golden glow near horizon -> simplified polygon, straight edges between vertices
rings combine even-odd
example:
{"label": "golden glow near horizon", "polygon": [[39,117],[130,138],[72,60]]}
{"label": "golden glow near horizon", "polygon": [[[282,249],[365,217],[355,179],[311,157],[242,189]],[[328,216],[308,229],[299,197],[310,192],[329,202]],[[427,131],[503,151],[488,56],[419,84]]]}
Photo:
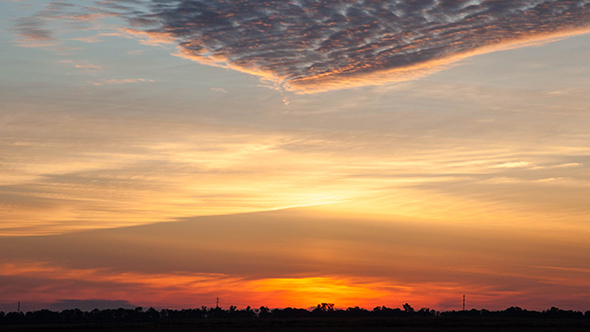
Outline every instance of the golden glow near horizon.
{"label": "golden glow near horizon", "polygon": [[[316,211],[303,209],[242,215],[197,218],[188,222],[47,237],[16,237],[0,242],[0,249],[15,254],[0,264],[0,274],[7,282],[1,286],[5,301],[22,301],[31,305],[41,305],[57,299],[124,299],[134,304],[147,304],[173,308],[196,307],[213,304],[216,297],[221,297],[223,306],[312,307],[319,303],[335,303],[338,307],[361,306],[369,309],[381,305],[395,308],[408,301],[416,306],[456,310],[461,294],[468,294],[471,305],[476,307],[497,308],[513,305],[542,309],[556,300],[580,307],[590,287],[586,277],[590,269],[567,267],[578,266],[588,258],[586,236],[578,235],[578,240],[566,244],[553,234],[542,233],[525,236],[511,229],[495,230],[446,225],[422,227],[416,223],[382,222],[355,218],[318,216]],[[208,270],[224,271],[219,273],[201,272]],[[29,280],[25,285],[16,280]],[[232,227],[235,234],[227,234]]]}
{"label": "golden glow near horizon", "polygon": [[[384,134],[380,136],[357,133],[351,139],[344,134],[324,136],[313,133],[282,131],[258,132],[247,127],[213,128],[200,124],[162,123],[174,136],[167,136],[167,131],[143,133],[144,128],[154,128],[154,123],[124,124],[108,129],[106,125],[93,124],[98,133],[89,137],[81,130],[72,130],[67,134],[82,140],[108,139],[107,143],[90,143],[96,146],[89,152],[83,144],[73,143],[68,139],[24,138],[6,140],[3,147],[8,162],[1,182],[12,201],[0,213],[0,234],[5,235],[52,234],[84,229],[117,227],[178,219],[190,216],[240,213],[301,206],[326,205],[324,209],[335,212],[340,209],[353,213],[447,223],[510,223],[532,225],[526,220],[536,220],[536,228],[546,223],[564,222],[575,228],[581,217],[587,218],[590,211],[578,202],[577,192],[588,187],[586,180],[574,178],[585,169],[584,160],[576,157],[588,153],[588,148],[576,139],[533,147],[525,152],[517,143],[504,141],[490,142],[478,141],[452,149],[445,148],[456,139],[435,142],[427,138],[415,143]],[[6,129],[16,134],[32,128],[28,124],[26,130],[15,122]],[[510,188],[518,188],[519,198],[513,199]],[[563,197],[556,201],[553,191],[558,189]],[[572,209],[569,217],[562,214],[563,208]],[[396,145],[395,155],[387,152],[391,145]],[[26,116],[13,115],[17,120],[26,121]],[[539,192],[529,200],[527,192]],[[419,153],[414,151],[416,144],[421,147]]]}
{"label": "golden glow near horizon", "polygon": [[[411,297],[423,304],[432,306],[436,304],[435,299],[428,296],[428,292],[438,292],[437,301],[443,295],[450,298],[455,295],[452,290],[455,285],[449,284],[432,285],[426,289],[416,289],[424,285],[393,285],[389,282],[374,280],[351,280],[327,277],[297,278],[270,278],[250,280],[218,274],[157,274],[149,275],[133,273],[117,274],[99,270],[72,270],[38,264],[20,263],[0,265],[0,277],[16,276],[26,278],[37,278],[50,275],[49,282],[78,280],[82,279],[89,283],[105,283],[110,285],[111,291],[107,291],[107,295],[124,296],[130,301],[141,302],[159,300],[162,304],[172,308],[194,305],[195,301],[210,302],[215,293],[220,296],[226,305],[255,306],[310,308],[320,303],[337,303],[339,307],[344,307],[360,305],[371,308],[383,304],[394,305],[393,299]],[[60,289],[57,295],[66,298],[71,296],[82,298],[99,290],[90,287],[86,289]],[[50,301],[55,294],[47,296],[39,296],[31,292],[29,296],[24,296],[23,301]],[[173,298],[176,303],[165,298]]]}
{"label": "golden glow near horizon", "polygon": [[[201,2],[190,11],[175,1],[158,13],[152,13],[148,2],[126,6],[110,1],[87,6],[66,2],[0,2],[0,145],[0,251],[10,253],[0,258],[0,310],[17,300],[41,307],[64,300],[125,300],[137,305],[182,308],[213,304],[217,296],[228,306],[310,307],[323,302],[345,306],[400,306],[407,301],[418,308],[458,309],[461,295],[467,293],[474,306],[495,309],[516,305],[539,310],[551,306],[589,310],[590,214],[590,96],[590,4],[586,1],[484,1],[470,6],[398,1],[283,1],[266,10],[263,0]],[[208,5],[216,20],[200,11]]]}

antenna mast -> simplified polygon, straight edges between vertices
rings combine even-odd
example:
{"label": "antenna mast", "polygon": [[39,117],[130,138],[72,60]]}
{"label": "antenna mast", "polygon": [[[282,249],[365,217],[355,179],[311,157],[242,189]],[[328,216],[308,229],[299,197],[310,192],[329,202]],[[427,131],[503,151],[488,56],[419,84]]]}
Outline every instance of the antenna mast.
{"label": "antenna mast", "polygon": [[219,308],[219,297],[217,297],[216,306],[216,308]]}
{"label": "antenna mast", "polygon": [[17,312],[20,313],[21,312],[20,309],[20,301],[18,301],[17,306]]}
{"label": "antenna mast", "polygon": [[463,311],[465,311],[465,295],[463,295]]}

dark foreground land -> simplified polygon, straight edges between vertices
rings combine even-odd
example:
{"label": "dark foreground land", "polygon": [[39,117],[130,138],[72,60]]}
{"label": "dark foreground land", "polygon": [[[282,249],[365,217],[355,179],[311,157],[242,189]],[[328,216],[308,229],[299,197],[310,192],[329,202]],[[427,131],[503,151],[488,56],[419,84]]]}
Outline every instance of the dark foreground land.
{"label": "dark foreground land", "polygon": [[133,309],[114,309],[83,311],[76,309],[57,311],[43,310],[24,313],[22,312],[0,313],[0,332],[40,331],[89,332],[113,331],[118,332],[183,332],[187,331],[204,332],[222,331],[235,332],[273,331],[288,332],[328,332],[335,331],[342,332],[381,331],[410,332],[424,331],[461,332],[471,331],[486,332],[510,332],[579,331],[590,332],[590,312],[569,311],[553,308],[541,312],[524,310],[517,307],[512,307],[502,311],[475,310],[439,312],[425,308],[415,311],[407,302],[402,309],[397,308],[377,307],[372,310],[359,308],[335,309],[333,304],[323,303],[312,310],[288,308],[271,310],[267,307],[239,310],[233,306],[226,310],[219,308],[209,308],[173,310],[165,309],[158,311],[153,308],[145,311],[140,307]]}
{"label": "dark foreground land", "polygon": [[242,319],[202,320],[175,322],[102,323],[68,324],[5,325],[0,326],[0,330],[8,332],[27,331],[55,331],[76,332],[80,331],[97,332],[107,331],[122,332],[152,332],[219,331],[237,332],[270,331],[293,332],[305,331],[314,332],[343,331],[373,331],[377,332],[386,331],[411,332],[418,331],[447,331],[451,332],[474,331],[532,332],[555,331],[581,331],[590,332],[590,321],[585,319],[504,318],[436,317],[379,318],[307,318],[254,320],[250,319]]}

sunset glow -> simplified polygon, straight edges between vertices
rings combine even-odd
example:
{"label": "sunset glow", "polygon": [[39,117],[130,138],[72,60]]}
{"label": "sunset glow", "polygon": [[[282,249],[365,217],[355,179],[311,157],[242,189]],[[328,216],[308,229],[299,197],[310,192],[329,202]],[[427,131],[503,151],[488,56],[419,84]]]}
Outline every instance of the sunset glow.
{"label": "sunset glow", "polygon": [[553,307],[590,311],[590,112],[590,5],[589,1],[335,0],[198,0],[22,1],[0,1],[0,253],[0,311],[11,311],[19,300],[25,310],[62,309],[81,304],[165,308],[194,308],[219,306],[312,308],[321,303],[332,303],[338,308],[412,305],[415,309],[460,310],[464,293],[470,308],[503,309],[512,306],[541,310]]}

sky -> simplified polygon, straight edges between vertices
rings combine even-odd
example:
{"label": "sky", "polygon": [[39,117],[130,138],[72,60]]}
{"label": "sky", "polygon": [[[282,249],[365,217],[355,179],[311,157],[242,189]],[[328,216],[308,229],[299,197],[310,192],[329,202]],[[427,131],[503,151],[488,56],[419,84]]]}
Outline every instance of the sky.
{"label": "sky", "polygon": [[538,311],[552,307],[590,311],[590,171],[590,63],[590,1],[394,0],[176,0],[108,0],[102,1],[0,0],[0,251],[0,311],[14,311],[19,300],[23,310],[135,306],[173,308],[213,306],[219,296],[221,306],[312,307],[325,301],[339,307],[400,307],[404,303],[441,310],[461,310],[463,293],[469,308],[504,309],[513,305]]}

